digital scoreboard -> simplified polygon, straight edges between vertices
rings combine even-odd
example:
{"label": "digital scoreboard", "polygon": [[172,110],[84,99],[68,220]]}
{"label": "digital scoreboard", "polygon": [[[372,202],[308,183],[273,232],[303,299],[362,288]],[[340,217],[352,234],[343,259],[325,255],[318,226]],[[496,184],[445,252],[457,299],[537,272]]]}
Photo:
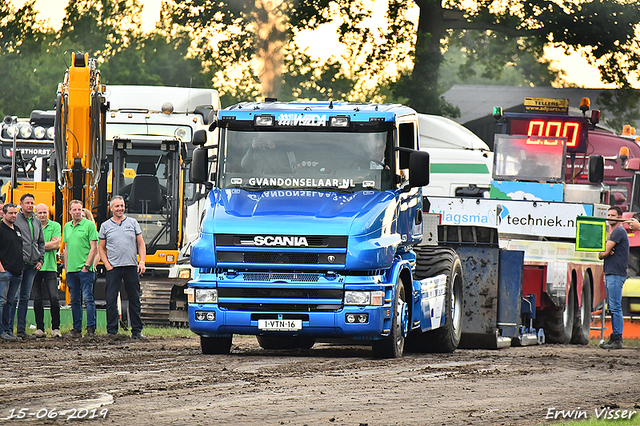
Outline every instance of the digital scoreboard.
{"label": "digital scoreboard", "polygon": [[585,153],[587,144],[587,125],[584,118],[572,116],[538,116],[535,114],[528,114],[524,117],[519,113],[519,117],[507,117],[507,134],[527,136],[534,137],[538,140],[545,137],[554,138],[566,138],[567,153]]}

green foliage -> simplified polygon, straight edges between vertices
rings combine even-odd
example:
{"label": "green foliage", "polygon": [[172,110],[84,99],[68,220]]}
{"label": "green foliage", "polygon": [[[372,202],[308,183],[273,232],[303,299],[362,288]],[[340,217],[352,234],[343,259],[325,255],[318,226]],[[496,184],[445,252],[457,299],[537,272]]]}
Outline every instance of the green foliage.
{"label": "green foliage", "polygon": [[[335,99],[406,103],[421,112],[457,117],[457,107],[448,104],[440,95],[454,83],[548,86],[561,80],[561,72],[551,70],[543,55],[545,45],[568,48],[587,47],[587,59],[601,70],[603,80],[628,89],[630,77],[639,73],[640,51],[634,28],[640,20],[640,10],[635,2],[615,0],[564,2],[560,3],[537,0],[517,0],[507,3],[496,0],[477,0],[470,3],[459,0],[387,0],[386,24],[377,29],[368,22],[378,4],[368,0],[168,0],[163,3],[163,17],[157,28],[149,34],[141,33],[141,0],[69,0],[61,30],[56,32],[37,20],[33,0],[15,11],[7,2],[0,2],[0,72],[4,84],[0,86],[0,114],[27,115],[32,109],[51,109],[58,82],[62,79],[70,51],[83,51],[98,59],[105,84],[138,84],[218,88],[224,105],[269,96],[284,99]],[[314,59],[295,44],[296,34],[332,22],[337,23],[337,35],[346,53],[322,61]],[[601,99],[619,122],[613,121],[615,126],[637,120],[632,94],[620,94]],[[417,22],[411,12],[416,10],[420,13]]]}
{"label": "green foliage", "polygon": [[0,4],[0,74],[3,82],[0,86],[0,117],[7,115],[28,116],[33,109],[43,109],[52,108],[55,97],[56,86],[47,84],[54,76],[56,63],[60,60],[56,55],[59,51],[55,43],[55,34],[51,31],[41,28],[37,20],[33,1],[26,3],[22,8],[15,10],[6,3]]}
{"label": "green foliage", "polygon": [[536,40],[522,40],[487,31],[464,30],[451,32],[447,40],[447,49],[443,56],[443,62],[439,69],[438,82],[444,92],[456,84],[496,85],[517,86],[549,86],[561,78],[561,71],[552,70],[549,61],[543,58],[543,48]]}
{"label": "green foliage", "polygon": [[621,134],[624,125],[631,125],[637,128],[637,120],[640,120],[640,112],[638,109],[638,104],[640,101],[640,91],[628,87],[624,87],[613,92],[607,91],[600,92],[596,102],[609,112],[611,116],[603,114],[601,119],[605,119],[607,124]]}
{"label": "green foliage", "polygon": [[107,60],[101,67],[101,72],[105,83],[111,84],[150,85],[188,87],[211,87],[211,77],[204,72],[200,61],[196,58],[188,58],[188,49],[191,41],[187,32],[181,32],[169,40],[163,34],[155,33],[136,40],[136,43],[126,47]]}
{"label": "green foliage", "polygon": [[286,67],[283,76],[281,95],[283,100],[299,99],[320,100],[347,100],[354,89],[355,81],[346,76],[340,62],[332,57],[323,63],[312,59],[309,55],[297,49],[292,49],[286,57]]}
{"label": "green foliage", "polygon": [[185,29],[173,29],[170,25],[158,28],[149,34],[142,34],[140,27],[140,16],[141,8],[138,0],[71,0],[66,7],[62,28],[57,32],[37,20],[33,0],[16,10],[6,2],[0,2],[0,74],[3,82],[0,86],[0,116],[15,115],[27,117],[33,109],[53,109],[57,87],[62,80],[70,58],[70,51],[86,52],[98,59],[104,82],[112,84],[138,84],[192,87],[211,87],[212,75],[190,51],[192,39]]}

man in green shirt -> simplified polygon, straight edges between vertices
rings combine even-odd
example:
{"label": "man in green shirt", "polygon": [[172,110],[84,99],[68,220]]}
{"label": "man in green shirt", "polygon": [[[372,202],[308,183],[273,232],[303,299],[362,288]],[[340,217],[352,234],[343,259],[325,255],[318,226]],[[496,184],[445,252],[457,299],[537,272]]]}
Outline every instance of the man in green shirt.
{"label": "man in green shirt", "polygon": [[94,336],[96,325],[96,312],[93,291],[94,272],[92,270],[92,266],[97,250],[98,233],[94,223],[82,217],[83,202],[74,199],[70,203],[70,213],[73,219],[64,225],[63,240],[65,244],[64,255],[64,267],[66,271],[66,279],[70,294],[70,302],[73,320],[73,328],[70,333],[72,337],[82,337],[82,309],[81,298],[85,302],[87,314],[87,322],[86,326],[87,336]]}
{"label": "man in green shirt", "polygon": [[41,268],[36,274],[32,289],[32,294],[34,301],[34,313],[37,328],[33,335],[39,338],[46,337],[44,325],[44,311],[43,300],[49,300],[50,304],[51,326],[52,330],[51,337],[62,337],[59,330],[60,324],[60,309],[58,295],[57,252],[61,242],[61,226],[57,222],[49,220],[49,209],[47,205],[43,204],[38,204],[35,210],[36,216],[40,221],[42,226],[45,244],[45,251],[44,262]]}

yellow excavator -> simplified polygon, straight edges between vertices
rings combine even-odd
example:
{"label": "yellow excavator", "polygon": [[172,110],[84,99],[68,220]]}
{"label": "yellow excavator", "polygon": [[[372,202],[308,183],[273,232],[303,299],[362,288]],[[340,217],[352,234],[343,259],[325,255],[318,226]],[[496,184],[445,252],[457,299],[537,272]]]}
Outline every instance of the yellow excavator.
{"label": "yellow excavator", "polygon": [[100,73],[97,68],[95,59],[90,59],[87,54],[72,53],[72,63],[65,73],[63,82],[58,85],[56,101],[54,148],[55,155],[54,168],[56,187],[56,220],[63,224],[71,220],[68,208],[69,202],[74,199],[82,201],[85,207],[96,213],[98,224],[106,219],[107,209],[106,179],[101,179],[107,163],[105,135],[106,131],[106,114],[107,108],[104,95],[106,88],[101,82]]}

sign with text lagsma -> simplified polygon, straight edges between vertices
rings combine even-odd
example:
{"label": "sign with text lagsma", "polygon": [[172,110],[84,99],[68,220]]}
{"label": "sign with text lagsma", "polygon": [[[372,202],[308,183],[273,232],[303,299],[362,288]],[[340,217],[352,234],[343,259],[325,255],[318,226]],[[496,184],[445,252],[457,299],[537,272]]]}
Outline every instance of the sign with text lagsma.
{"label": "sign with text lagsma", "polygon": [[607,222],[606,218],[587,216],[577,216],[576,221],[576,251],[592,251],[597,252],[604,251],[607,237]]}

